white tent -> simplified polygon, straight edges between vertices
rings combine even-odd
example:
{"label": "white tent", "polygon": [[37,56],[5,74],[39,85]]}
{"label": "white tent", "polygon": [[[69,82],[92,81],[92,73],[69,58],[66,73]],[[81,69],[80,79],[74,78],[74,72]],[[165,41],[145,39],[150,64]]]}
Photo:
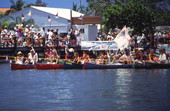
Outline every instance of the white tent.
{"label": "white tent", "polygon": [[[59,29],[60,32],[67,32],[71,25],[71,16],[74,17],[79,17],[84,14],[68,9],[56,8],[44,7],[32,6],[30,7],[25,9],[12,14],[8,16],[4,17],[0,19],[0,22],[4,20],[4,19],[8,19],[10,22],[15,21],[11,18],[15,18],[18,17],[22,18],[23,15],[23,21],[26,20],[30,19],[34,19],[35,24],[39,26],[40,27],[45,27],[46,29],[51,28],[55,29]],[[30,17],[28,14],[31,10],[31,12],[32,17],[31,15]],[[49,17],[51,20],[51,22],[48,21]],[[57,17],[55,16],[58,15]]]}

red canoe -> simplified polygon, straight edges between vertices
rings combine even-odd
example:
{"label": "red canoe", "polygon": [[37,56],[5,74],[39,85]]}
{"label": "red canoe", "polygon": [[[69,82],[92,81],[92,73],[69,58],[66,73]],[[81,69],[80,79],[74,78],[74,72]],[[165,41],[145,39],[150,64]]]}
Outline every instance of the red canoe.
{"label": "red canoe", "polygon": [[28,69],[34,69],[35,67],[35,65],[29,64],[19,64],[11,63],[11,70],[15,70]]}
{"label": "red canoe", "polygon": [[63,69],[64,66],[61,64],[36,64],[36,69],[44,70],[51,69]]}

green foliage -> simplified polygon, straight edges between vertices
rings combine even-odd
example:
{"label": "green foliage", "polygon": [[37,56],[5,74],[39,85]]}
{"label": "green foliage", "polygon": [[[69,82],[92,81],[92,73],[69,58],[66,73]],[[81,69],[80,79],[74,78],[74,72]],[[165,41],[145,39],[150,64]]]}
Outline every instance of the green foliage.
{"label": "green foliage", "polygon": [[46,7],[47,3],[40,1],[42,0],[37,0],[35,4],[35,6],[39,6]]}
{"label": "green foliage", "polygon": [[24,26],[29,25],[34,25],[35,23],[34,19],[28,19],[27,21],[23,21],[23,24]]}
{"label": "green foliage", "polygon": [[9,25],[9,21],[7,19],[3,20],[0,24],[0,28],[3,28]]}
{"label": "green foliage", "polygon": [[11,29],[15,27],[16,25],[16,23],[14,22],[10,22],[8,26],[9,29]]}
{"label": "green foliage", "polygon": [[6,15],[4,14],[0,14],[0,18],[4,17]]}
{"label": "green foliage", "polygon": [[114,3],[113,0],[87,0],[88,6],[87,5],[87,10],[88,12],[87,13],[91,15],[102,16],[103,14],[104,9],[109,6],[113,4]]}
{"label": "green foliage", "polygon": [[82,13],[86,14],[87,10],[86,12],[86,9],[84,5],[82,5],[81,0],[80,1],[80,3],[79,8],[77,4],[73,2],[73,6],[72,10]]}
{"label": "green foliage", "polygon": [[104,23],[107,28],[106,27],[107,31],[111,28],[116,28],[114,27],[119,26],[119,28],[121,28],[125,25],[127,25],[129,27],[133,28],[135,33],[140,34],[144,31],[145,28],[153,29],[155,27],[157,19],[156,16],[155,12],[151,9],[145,5],[141,2],[140,3],[136,1],[131,1],[125,4],[124,4],[118,0],[117,0],[116,4],[114,4],[111,6],[106,8],[104,12]]}
{"label": "green foliage", "polygon": [[16,4],[13,0],[10,0],[11,4],[12,4],[10,8],[14,10],[18,11],[22,10],[25,4],[26,3],[21,0],[17,0]]}
{"label": "green foliage", "polygon": [[77,11],[78,10],[77,6],[78,5],[73,2],[73,6],[72,10]]}

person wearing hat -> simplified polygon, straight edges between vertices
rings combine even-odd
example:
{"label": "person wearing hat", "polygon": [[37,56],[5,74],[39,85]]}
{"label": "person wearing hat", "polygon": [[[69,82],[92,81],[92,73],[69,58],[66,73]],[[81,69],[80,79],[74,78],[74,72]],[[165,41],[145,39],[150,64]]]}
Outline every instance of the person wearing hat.
{"label": "person wearing hat", "polygon": [[35,51],[33,47],[30,51],[30,53],[28,53],[28,63],[33,64],[35,64],[38,60],[38,55]]}
{"label": "person wearing hat", "polygon": [[21,51],[20,50],[17,54],[16,60],[16,64],[23,64],[24,56],[23,56]]}

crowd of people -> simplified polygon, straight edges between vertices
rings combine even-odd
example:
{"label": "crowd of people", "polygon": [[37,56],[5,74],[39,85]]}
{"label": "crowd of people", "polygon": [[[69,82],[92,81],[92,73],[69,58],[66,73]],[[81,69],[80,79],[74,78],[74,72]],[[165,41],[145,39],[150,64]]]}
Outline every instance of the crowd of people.
{"label": "crowd of people", "polygon": [[[155,63],[169,63],[170,61],[170,55],[165,49],[161,49],[157,52],[156,53],[153,49],[147,50],[146,51],[142,49],[135,49],[132,51],[128,49],[126,49],[122,51],[118,50],[119,51],[84,51],[81,53],[72,49],[72,50],[70,49],[68,53],[65,54],[65,58],[63,59],[60,58],[60,55],[55,48],[51,49],[47,49],[45,53],[45,55],[44,62],[48,64],[58,64],[60,60],[61,61],[67,61],[79,64],[83,64],[86,62],[98,64],[111,64],[115,63],[130,64],[140,61],[140,62],[147,61]],[[17,54],[16,63],[19,64],[34,64],[39,61],[38,55],[34,49],[35,48],[31,48],[30,53],[29,51],[27,58],[26,56],[25,58],[20,50]]]}
{"label": "crowd of people", "polygon": [[[50,47],[63,46],[69,45],[74,46],[79,46],[81,45],[81,41],[83,38],[82,30],[78,29],[78,28],[74,30],[72,29],[68,29],[70,30],[66,33],[63,33],[61,34],[58,29],[47,29],[43,28],[39,29],[35,28],[34,25],[29,26],[29,25],[24,26],[26,27],[15,27],[10,29],[7,27],[1,28],[0,31],[0,46],[1,48],[6,47],[14,47],[15,43],[15,38],[17,43],[17,47],[41,47],[46,46]],[[170,42],[170,31],[166,30],[162,31],[155,31],[154,37],[157,44],[158,43],[165,43],[169,44]],[[97,41],[112,41],[116,37],[117,33],[114,33],[110,32],[106,34],[100,34],[100,32],[96,38]],[[131,35],[132,39],[135,39],[132,41],[137,43],[136,44],[140,47],[142,43],[143,42],[139,42],[143,39],[145,43],[150,43],[148,42],[150,38],[151,37],[147,37],[143,34],[141,35]]]}
{"label": "crowd of people", "polygon": [[[132,61],[138,60],[142,61],[143,60],[148,60],[154,62],[165,62],[169,61],[169,54],[164,50],[166,49],[162,49],[158,52],[155,52],[156,49],[151,49],[151,48],[148,41],[149,41],[148,37],[147,37],[143,34],[139,36],[135,34],[132,38],[133,40],[130,45],[132,49],[128,50],[120,51],[113,52],[115,51],[88,51],[78,52],[73,49],[69,51],[69,45],[74,46],[79,46],[81,45],[82,33],[78,28],[74,30],[72,29],[69,30],[68,33],[62,34],[61,35],[58,29],[51,29],[45,30],[45,28],[40,29],[42,30],[38,30],[32,25],[33,26],[26,25],[26,27],[25,28],[21,27],[15,27],[11,29],[10,30],[7,26],[0,30],[0,46],[1,48],[6,47],[14,47],[16,41],[17,48],[18,47],[30,47],[31,49],[26,58],[24,57],[23,56],[21,51],[18,52],[17,59],[17,63],[21,64],[22,63],[29,63],[33,64],[38,61],[38,55],[33,47],[46,47],[46,50],[44,54],[45,55],[45,59],[44,60],[49,63],[58,63],[58,60],[61,59],[61,54],[57,51],[57,47],[59,46],[64,47],[65,55],[64,59],[69,61],[71,60],[76,63],[92,62],[96,62],[98,64],[105,64],[113,62],[118,60],[123,61],[127,64],[131,64]],[[156,31],[154,35],[156,44],[161,43],[169,43],[170,39],[170,35],[169,31]],[[118,33],[110,33],[106,34],[99,34],[96,38],[97,41],[113,41],[117,34]],[[143,47],[143,49],[138,51],[137,47]]]}
{"label": "crowd of people", "polygon": [[26,27],[25,28],[21,27],[15,27],[10,29],[7,27],[3,27],[5,28],[0,29],[0,47],[4,48],[5,47],[14,47],[15,43],[15,39],[16,39],[16,43],[17,47],[42,47],[46,46],[49,47],[64,46],[68,44],[72,46],[75,46],[80,45],[81,38],[82,38],[81,34],[81,30],[77,28],[76,30],[71,29],[67,32],[69,33],[64,33],[60,34],[58,29],[48,29],[46,30],[45,28],[39,29],[35,28],[32,24],[32,26],[26,25]]}

